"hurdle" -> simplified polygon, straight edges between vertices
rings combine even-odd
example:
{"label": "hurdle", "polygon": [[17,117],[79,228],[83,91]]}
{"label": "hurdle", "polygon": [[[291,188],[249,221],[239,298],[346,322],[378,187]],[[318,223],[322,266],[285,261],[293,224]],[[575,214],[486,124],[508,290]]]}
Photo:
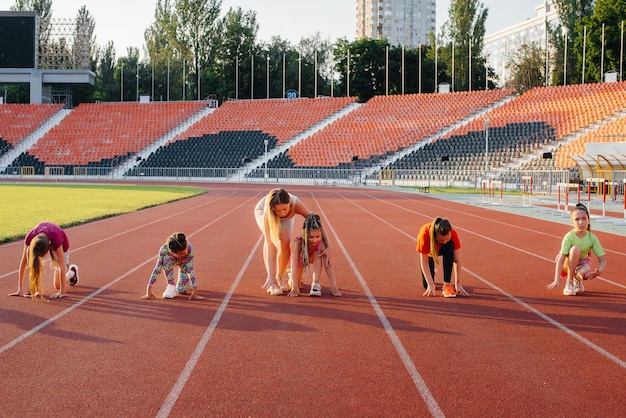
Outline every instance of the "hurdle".
{"label": "hurdle", "polygon": [[590,183],[597,183],[598,188],[597,191],[598,195],[600,192],[599,186],[603,187],[602,188],[602,193],[603,197],[602,204],[602,216],[604,219],[606,212],[605,213],[606,205],[606,194],[607,190],[606,183],[606,179],[602,178],[586,178],[587,186],[587,191],[588,199],[587,197],[588,205],[588,210],[591,217],[591,190]]}
{"label": "hurdle", "polygon": [[[532,176],[523,176],[522,179],[523,184],[522,195],[522,206],[526,207],[530,207],[532,206],[533,184],[533,180]],[[528,199],[528,204],[526,203],[527,197],[527,185],[529,190]]]}
{"label": "hurdle", "polygon": [[[502,181],[488,180],[482,180],[482,198],[483,203],[489,203],[493,205],[503,205],[503,198]],[[499,190],[499,202],[496,201],[496,188],[500,189]]]}
{"label": "hurdle", "polygon": [[569,193],[570,189],[577,189],[577,203],[580,203],[581,193],[581,189],[580,184],[566,183],[557,183],[557,211],[561,211],[561,190],[564,190],[564,207],[563,211],[568,213],[569,209]]}
{"label": "hurdle", "polygon": [[[626,223],[626,193],[623,193],[624,197],[624,220]],[[626,190],[626,179],[623,179],[623,191]]]}

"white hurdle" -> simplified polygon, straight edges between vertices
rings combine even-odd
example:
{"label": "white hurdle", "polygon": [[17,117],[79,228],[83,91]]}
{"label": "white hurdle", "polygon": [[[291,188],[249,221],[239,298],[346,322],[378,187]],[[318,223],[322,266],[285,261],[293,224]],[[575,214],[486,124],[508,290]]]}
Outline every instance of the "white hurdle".
{"label": "white hurdle", "polygon": [[600,194],[600,187],[602,187],[603,202],[602,203],[602,217],[604,218],[606,215],[605,208],[606,210],[606,194],[607,190],[606,183],[606,179],[602,178],[586,178],[587,185],[588,203],[588,210],[591,216],[591,183],[597,183],[597,193]]}
{"label": "white hurdle", "polygon": [[[525,207],[530,207],[532,206],[533,184],[533,180],[532,176],[523,176],[522,179],[523,184],[522,197],[522,205]],[[527,193],[527,186],[529,191],[528,196]],[[528,204],[527,202],[528,199]]]}

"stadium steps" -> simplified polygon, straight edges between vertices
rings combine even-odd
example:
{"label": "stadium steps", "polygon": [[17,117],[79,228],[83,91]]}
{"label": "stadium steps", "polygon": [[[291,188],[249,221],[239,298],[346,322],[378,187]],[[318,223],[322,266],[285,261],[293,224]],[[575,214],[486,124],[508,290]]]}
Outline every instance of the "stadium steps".
{"label": "stadium steps", "polygon": [[65,117],[71,113],[71,109],[59,109],[53,116],[42,123],[43,124],[21,141],[11,150],[0,157],[0,167],[7,167],[23,153],[29,149],[50,130],[61,122]]}
{"label": "stadium steps", "polygon": [[503,98],[455,123],[441,129],[437,132],[412,145],[397,152],[382,160],[377,164],[367,168],[362,171],[363,176],[369,176],[374,174],[385,167],[432,142],[436,141],[444,137],[459,128],[470,123],[474,120],[480,117],[494,109],[507,103],[517,97],[514,93]]}
{"label": "stadium steps", "polygon": [[[268,162],[279,155],[284,152],[292,146],[306,139],[344,116],[357,109],[363,105],[356,102],[352,102],[345,107],[326,118],[289,140],[271,150],[268,150],[267,157]],[[253,160],[239,169],[236,174],[242,177],[248,175],[255,170],[264,168],[265,155],[263,155],[258,158]]]}
{"label": "stadium steps", "polygon": [[132,158],[127,159],[124,163],[112,170],[112,178],[122,178],[124,173],[138,166],[141,161],[148,158],[153,153],[180,134],[184,132],[197,122],[210,114],[216,110],[216,108],[207,106],[203,108],[179,124],[171,130],[154,141],[148,146],[143,149]]}
{"label": "stadium steps", "polygon": [[558,150],[565,145],[575,141],[587,134],[594,131],[600,127],[609,123],[613,122],[618,119],[626,116],[626,110],[621,110],[611,115],[610,115],[603,119],[595,122],[588,126],[584,127],[577,131],[571,133],[555,144],[551,144],[521,158],[520,159],[498,169],[498,171],[503,172],[511,170],[520,170],[524,165],[529,163],[538,158],[543,158],[543,153],[548,152],[552,152],[554,156]]}

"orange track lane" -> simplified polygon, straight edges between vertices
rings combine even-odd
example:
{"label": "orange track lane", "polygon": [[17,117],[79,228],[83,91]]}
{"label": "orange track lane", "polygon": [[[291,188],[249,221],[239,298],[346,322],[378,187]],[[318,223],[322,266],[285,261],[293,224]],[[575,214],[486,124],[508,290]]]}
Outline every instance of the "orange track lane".
{"label": "orange track lane", "polygon": [[[623,416],[622,386],[626,379],[626,257],[621,236],[598,232],[610,263],[602,278],[586,283],[586,294],[564,298],[559,289],[545,290],[552,277],[554,255],[568,226],[417,194],[361,188],[348,189],[288,186],[311,210],[321,214],[331,241],[333,262],[343,297],[328,296],[328,280],[322,277],[323,297],[271,297],[259,288],[265,278],[260,235],[252,215],[254,205],[272,186],[207,184],[208,194],[68,229],[72,261],[80,265],[81,281],[66,299],[44,302],[4,296],[0,311],[0,347],[2,416],[397,416]],[[422,297],[414,240],[419,227],[436,216],[447,216],[462,237],[463,283],[474,294],[467,298]],[[160,245],[174,231],[185,231],[196,248],[196,268],[203,300],[141,300]],[[22,242],[1,245],[0,291],[5,295],[15,290]],[[158,295],[165,285],[161,276],[154,290]],[[296,233],[303,219],[296,219]]]}

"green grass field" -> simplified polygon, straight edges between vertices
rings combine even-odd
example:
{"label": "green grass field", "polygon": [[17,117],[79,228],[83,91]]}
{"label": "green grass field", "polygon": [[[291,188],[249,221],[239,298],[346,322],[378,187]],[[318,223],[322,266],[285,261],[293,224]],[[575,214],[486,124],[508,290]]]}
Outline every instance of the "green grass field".
{"label": "green grass field", "polygon": [[192,187],[157,185],[73,184],[0,184],[0,243],[22,238],[40,221],[51,221],[63,227],[84,223],[98,219],[135,211],[145,208],[206,193],[207,189]]}

